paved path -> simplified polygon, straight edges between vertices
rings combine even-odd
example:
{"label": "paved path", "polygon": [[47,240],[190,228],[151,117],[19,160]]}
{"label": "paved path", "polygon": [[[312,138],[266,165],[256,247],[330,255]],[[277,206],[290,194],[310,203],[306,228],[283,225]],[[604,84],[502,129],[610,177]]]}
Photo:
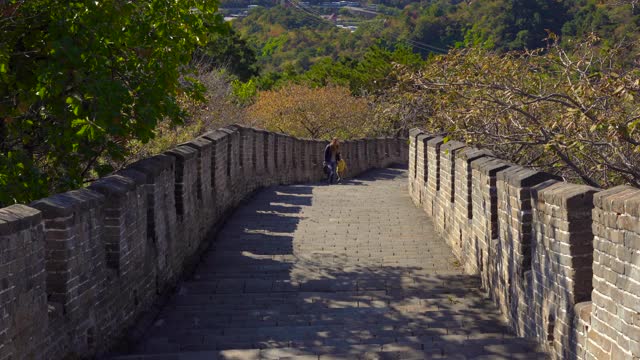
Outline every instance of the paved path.
{"label": "paved path", "polygon": [[249,203],[238,209],[221,233],[192,280],[184,283],[154,324],[136,351],[141,355],[122,358],[177,360],[192,359],[425,359],[437,358],[458,359],[542,359],[545,354],[537,353],[532,342],[511,336],[495,306],[481,295],[478,278],[462,274],[446,244],[434,232],[432,224],[421,210],[414,207],[407,192],[406,171],[401,169],[383,169],[369,172],[358,179],[331,186],[321,184],[272,187],[259,192]]}

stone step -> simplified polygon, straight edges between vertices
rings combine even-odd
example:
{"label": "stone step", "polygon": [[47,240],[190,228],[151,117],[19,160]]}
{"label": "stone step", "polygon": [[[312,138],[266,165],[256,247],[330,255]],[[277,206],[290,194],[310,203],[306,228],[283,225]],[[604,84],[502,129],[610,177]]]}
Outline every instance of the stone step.
{"label": "stone step", "polygon": [[201,284],[183,284],[173,298],[177,302],[191,299],[206,303],[224,302],[227,298],[233,297],[237,300],[252,301],[256,299],[265,299],[269,301],[273,299],[294,300],[309,298],[309,297],[335,299],[367,298],[371,300],[398,301],[409,298],[425,299],[459,298],[484,300],[483,291],[476,289],[454,289],[446,287],[439,287],[423,288],[408,286],[401,288],[395,288],[374,281],[350,282],[320,282],[299,284],[287,282],[258,279],[252,279],[244,281],[230,281],[208,282]]}
{"label": "stone step", "polygon": [[493,323],[456,325],[445,323],[430,328],[423,326],[409,324],[405,326],[399,324],[393,325],[381,324],[377,326],[368,326],[364,324],[360,327],[351,326],[347,327],[326,325],[306,326],[267,326],[255,328],[245,328],[175,329],[168,328],[150,331],[148,341],[142,344],[141,351],[146,352],[152,349],[167,348],[174,350],[209,350],[246,347],[244,348],[262,347],[271,342],[275,342],[280,346],[283,342],[289,346],[293,341],[300,345],[327,345],[328,340],[341,342],[346,344],[381,343],[381,341],[394,343],[404,339],[418,340],[424,342],[437,342],[452,336],[458,340],[482,338],[490,333],[494,341],[496,336],[500,339],[517,339],[508,335],[508,328],[505,326],[500,333],[495,332],[501,330]]}
{"label": "stone step", "polygon": [[245,306],[228,304],[211,306],[167,307],[157,318],[167,323],[184,320],[191,321],[195,319],[206,321],[224,320],[224,322],[247,321],[309,321],[342,320],[346,322],[359,321],[363,323],[369,323],[373,319],[385,319],[396,322],[415,322],[427,324],[437,320],[458,321],[478,321],[483,320],[492,321],[499,325],[503,317],[493,309],[483,313],[481,309],[464,309],[417,305],[406,305],[365,304],[368,306],[343,306],[342,302],[332,308],[322,304],[297,305],[287,304],[271,304],[262,306],[250,305]]}
{"label": "stone step", "polygon": [[410,329],[417,328],[449,326],[456,330],[467,327],[470,331],[476,329],[481,329],[486,325],[498,326],[499,329],[504,329],[505,325],[500,326],[501,314],[492,315],[479,312],[473,314],[448,311],[427,311],[421,312],[412,318],[402,322],[398,319],[390,319],[394,312],[377,308],[361,308],[359,309],[335,309],[331,312],[317,313],[276,314],[271,309],[263,313],[254,312],[230,314],[226,312],[172,312],[160,315],[151,330],[155,332],[195,329],[256,328],[276,326],[316,326],[320,325],[350,327],[388,326],[403,327]]}
{"label": "stone step", "polygon": [[114,360],[167,360],[234,359],[346,359],[430,359],[434,358],[467,359],[546,359],[547,355],[540,350],[535,342],[528,339],[516,338],[502,338],[501,335],[488,334],[474,338],[455,336],[445,336],[437,338],[423,338],[411,337],[401,338],[396,341],[384,338],[366,343],[355,344],[342,341],[329,340],[322,344],[307,341],[273,342],[254,344],[238,342],[229,346],[235,345],[239,347],[227,349],[223,348],[211,349],[211,344],[193,344],[180,347],[167,343],[163,344],[161,339],[155,340],[153,348],[145,349],[145,352],[135,355],[115,357]]}
{"label": "stone step", "polygon": [[[373,283],[367,284],[354,284],[354,288],[349,288],[347,284],[321,284],[305,287],[305,283],[300,286],[302,290],[295,292],[296,285],[288,283],[274,283],[270,281],[259,280],[261,281],[253,281],[219,284],[215,288],[216,293],[204,293],[210,289],[203,288],[201,292],[190,292],[189,288],[181,288],[177,294],[171,299],[170,303],[179,306],[206,305],[212,305],[229,303],[229,299],[233,299],[234,304],[248,304],[309,303],[309,299],[316,301],[353,301],[368,302],[379,301],[386,302],[399,301],[412,298],[435,302],[468,302],[485,300],[482,291],[478,290],[438,288],[428,289],[386,289]],[[336,289],[340,287],[342,291],[336,290],[330,291],[326,287]],[[281,291],[271,291],[273,289]]]}
{"label": "stone step", "polygon": [[245,313],[238,313],[233,315],[221,313],[174,313],[169,316],[161,316],[154,324],[155,328],[177,328],[182,329],[197,328],[255,327],[270,326],[296,326],[329,325],[353,326],[358,325],[367,326],[371,324],[394,323],[387,318],[385,313],[374,309],[347,309],[350,311],[342,311],[336,308],[334,312],[322,314],[291,313],[287,314],[277,314],[272,311]]}
{"label": "stone step", "polygon": [[385,312],[396,313],[405,317],[436,311],[444,311],[477,317],[483,314],[496,318],[501,318],[499,313],[494,307],[483,311],[482,304],[473,301],[441,299],[428,299],[421,302],[415,302],[399,300],[382,300],[354,299],[343,300],[339,299],[328,299],[310,297],[306,299],[291,300],[271,299],[257,299],[253,302],[240,302],[236,303],[224,301],[207,303],[197,303],[186,305],[173,303],[166,307],[162,314],[172,311],[191,315],[201,313],[205,315],[215,315],[215,314],[236,316],[245,314],[249,314],[253,317],[304,314],[312,311],[321,316],[344,313],[346,315],[359,312],[375,314]]}
{"label": "stone step", "polygon": [[235,288],[241,288],[246,292],[281,292],[302,290],[331,292],[336,291],[359,291],[380,289],[413,291],[417,290],[432,291],[448,291],[462,293],[467,291],[476,292],[480,290],[480,282],[479,278],[448,279],[444,277],[423,278],[419,277],[408,277],[399,279],[387,280],[381,279],[374,276],[348,277],[337,277],[332,279],[303,281],[293,281],[287,278],[279,279],[265,275],[261,278],[251,278],[240,276],[220,276],[216,278],[204,278],[199,276],[180,285],[180,290],[186,293],[201,294],[213,294],[225,289],[226,285],[237,284]]}
{"label": "stone step", "polygon": [[293,321],[311,322],[332,320],[337,321],[345,321],[358,320],[364,323],[369,323],[368,318],[383,316],[388,318],[396,311],[401,311],[409,315],[415,313],[416,319],[421,321],[427,319],[439,321],[489,320],[499,322],[503,319],[502,315],[496,310],[469,309],[455,310],[429,305],[407,302],[399,302],[383,307],[372,306],[355,308],[340,307],[328,308],[323,312],[306,313],[274,308],[262,310],[240,311],[233,311],[209,309],[203,310],[184,310],[169,308],[165,309],[158,317],[159,321],[172,325],[185,321],[191,324],[199,322],[209,322],[214,323],[218,322],[227,323],[242,321],[276,321],[280,322]]}

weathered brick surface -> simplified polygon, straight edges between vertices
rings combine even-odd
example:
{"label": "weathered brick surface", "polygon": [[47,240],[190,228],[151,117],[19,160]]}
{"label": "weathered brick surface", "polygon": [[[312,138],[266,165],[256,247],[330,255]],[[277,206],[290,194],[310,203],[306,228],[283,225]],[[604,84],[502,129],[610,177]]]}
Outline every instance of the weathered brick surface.
{"label": "weathered brick surface", "polygon": [[239,195],[244,193],[245,189],[244,184],[244,179],[245,179],[243,166],[245,161],[241,151],[241,133],[237,128],[233,127],[219,129],[226,132],[227,132],[226,140],[227,146],[227,168],[228,174],[227,176],[228,184],[225,195],[227,196],[227,201],[225,201],[225,207],[235,207],[241,199]]}
{"label": "weathered brick surface", "polygon": [[[480,274],[484,289],[493,289],[497,281],[497,274],[498,248],[498,205],[496,183],[496,176],[498,172],[508,169],[511,165],[498,159],[484,157],[472,161],[472,226],[473,237],[471,241],[477,250],[476,265]],[[465,268],[473,268],[473,265],[465,265]]]}
{"label": "weathered brick surface", "polygon": [[364,141],[362,140],[357,140],[353,141],[355,142],[354,146],[355,146],[354,152],[356,160],[356,164],[355,171],[357,172],[361,171],[367,166],[366,162]]}
{"label": "weathered brick surface", "polygon": [[231,195],[230,190],[231,164],[230,137],[228,132],[221,130],[216,130],[204,134],[202,137],[212,142],[211,153],[211,163],[210,167],[211,173],[211,189],[212,193],[211,198],[211,207],[216,219],[222,217],[223,211],[230,202]]}
{"label": "weathered brick surface", "polygon": [[[34,202],[29,207],[16,204],[0,211],[0,359],[41,359],[90,358],[105,351],[124,335],[127,329],[164,293],[174,286],[186,267],[190,267],[212,238],[213,234],[236,206],[254,190],[267,185],[317,181],[324,178],[321,167],[326,141],[305,140],[236,125],[211,132],[159,155],[139,161],[113,175],[98,180],[87,188],[59,194]],[[405,139],[363,139],[346,143],[342,150],[349,167],[348,176],[405,159],[407,143]]]}
{"label": "weathered brick surface", "polygon": [[237,154],[238,162],[237,171],[235,175],[233,183],[236,191],[234,193],[239,195],[234,197],[234,203],[237,204],[242,198],[241,194],[251,191],[253,183],[250,178],[253,174],[253,165],[254,133],[253,129],[243,126],[237,125],[233,125],[228,127],[236,132],[237,132]]}
{"label": "weathered brick surface", "polygon": [[145,175],[145,182],[142,186],[146,194],[147,200],[146,230],[147,242],[151,243],[152,250],[155,254],[155,269],[158,292],[174,284],[178,274],[171,256],[177,247],[177,222],[174,191],[175,191],[175,158],[167,155],[158,155],[132,164],[128,169]]}
{"label": "weathered brick surface", "polygon": [[41,358],[41,350],[39,345],[43,343],[48,322],[46,292],[45,249],[44,226],[41,213],[35,209],[22,205],[13,205],[0,210],[0,359]]}
{"label": "weathered brick surface", "polygon": [[624,186],[603,191],[585,186],[565,183],[551,175],[512,165],[473,149],[463,148],[452,142],[444,144],[442,138],[434,137],[421,144],[430,136],[417,129],[410,131],[409,162],[409,192],[415,204],[422,207],[434,219],[435,227],[446,239],[466,272],[480,275],[483,286],[520,336],[535,337],[557,359],[640,359],[640,264],[640,189]]}
{"label": "weathered brick surface", "polygon": [[453,251],[457,258],[461,258],[462,244],[462,234],[456,231],[454,221],[455,217],[454,215],[455,182],[455,165],[456,153],[465,149],[465,144],[455,141],[449,141],[441,145],[440,150],[440,166],[439,177],[440,189],[436,194],[433,217],[437,229],[443,236],[446,242],[451,246]]}
{"label": "weathered brick surface", "polygon": [[197,170],[196,183],[196,209],[194,218],[197,223],[198,227],[197,239],[204,238],[209,230],[208,219],[215,217],[215,206],[208,206],[207,204],[214,204],[212,183],[213,169],[212,171],[213,142],[203,137],[200,137],[182,145],[196,149],[196,166]]}
{"label": "weathered brick surface", "polygon": [[266,179],[266,165],[267,161],[266,157],[270,154],[265,150],[266,145],[265,140],[265,135],[267,132],[263,130],[254,130],[254,153],[253,157],[254,165],[254,172],[256,180],[255,188],[258,188],[264,186]]}
{"label": "weathered brick surface", "polygon": [[177,233],[180,234],[174,248],[175,252],[171,254],[173,261],[176,270],[180,269],[185,259],[191,257],[195,252],[198,246],[200,231],[200,227],[198,223],[198,213],[201,207],[201,201],[198,200],[197,192],[198,174],[197,170],[199,161],[197,157],[198,151],[190,147],[184,146],[180,146],[166,152],[167,155],[175,157],[175,190],[174,194],[177,218]]}
{"label": "weathered brick surface", "polygon": [[526,334],[548,342],[549,349],[559,358],[574,358],[577,354],[577,333],[580,329],[576,323],[576,305],[581,302],[590,300],[592,291],[593,235],[591,228],[593,203],[593,196],[598,190],[591,187],[560,182],[551,180],[538,186],[533,192],[532,263],[528,305],[529,313],[527,319],[520,319]]}
{"label": "weathered brick surface", "polygon": [[455,174],[453,188],[455,191],[452,198],[454,208],[451,215],[452,217],[453,228],[451,234],[450,244],[461,260],[461,262],[467,272],[471,274],[475,274],[479,273],[478,264],[480,261],[479,257],[482,250],[478,240],[474,235],[472,220],[473,218],[473,196],[472,169],[471,164],[474,160],[490,156],[492,155],[489,151],[476,149],[471,147],[467,147],[459,150],[455,154]]}
{"label": "weathered brick surface", "polygon": [[513,166],[497,174],[498,227],[497,274],[498,281],[494,289],[494,293],[499,305],[507,316],[510,322],[520,335],[526,335],[525,326],[527,315],[528,305],[526,273],[532,268],[532,217],[531,188],[555,177],[545,173],[538,172],[518,166]]}
{"label": "weathered brick surface", "polygon": [[[440,148],[444,141],[443,137],[438,136],[427,140],[425,151],[427,152],[422,158],[426,157],[426,164],[428,165],[427,176],[424,187],[422,188],[421,203],[428,216],[434,216],[436,210],[435,208],[437,204],[437,197],[440,190]],[[420,144],[418,144],[418,151],[420,151]]]}
{"label": "weathered brick surface", "polygon": [[417,137],[422,134],[422,130],[415,128],[410,130],[409,134],[410,140],[409,148],[408,167],[408,175],[409,179],[408,184],[409,193],[411,196],[412,200],[417,206],[420,204],[419,187],[418,182],[420,181],[424,182],[423,177],[417,178],[418,170],[418,159],[417,157],[418,153],[417,148],[418,144]]}
{"label": "weathered brick surface", "polygon": [[[91,288],[100,285],[104,280],[104,266],[125,273],[132,271],[131,260],[128,247],[131,239],[126,236],[119,227],[121,221],[125,221],[126,215],[119,212],[106,214],[100,204],[106,200],[98,193],[87,190],[77,190],[36,201],[29,206],[42,211],[45,228],[45,241],[48,301],[59,304],[62,314],[73,320],[84,318],[87,308],[94,300],[86,297],[94,296],[96,291]],[[115,176],[102,179],[103,183],[112,181]],[[103,224],[104,234],[100,234],[99,226]],[[118,199],[109,199],[112,203]]]}
{"label": "weathered brick surface", "polygon": [[269,186],[275,183],[276,179],[274,175],[276,172],[275,166],[277,158],[277,155],[275,146],[276,136],[274,133],[266,131],[262,131],[264,147],[263,150],[264,171],[263,182],[264,186]]}
{"label": "weathered brick surface", "polygon": [[587,354],[606,354],[606,359],[633,359],[640,358],[640,309],[640,190],[627,186],[621,186],[600,192],[594,196],[593,224],[594,242],[593,284],[591,328],[588,334]]}
{"label": "weathered brick surface", "polygon": [[415,153],[412,158],[415,160],[414,170],[415,172],[413,178],[416,180],[412,183],[416,184],[412,188],[412,192],[416,205],[424,204],[429,179],[428,174],[428,161],[427,142],[434,137],[426,135],[420,132],[415,135],[415,145],[413,146]]}

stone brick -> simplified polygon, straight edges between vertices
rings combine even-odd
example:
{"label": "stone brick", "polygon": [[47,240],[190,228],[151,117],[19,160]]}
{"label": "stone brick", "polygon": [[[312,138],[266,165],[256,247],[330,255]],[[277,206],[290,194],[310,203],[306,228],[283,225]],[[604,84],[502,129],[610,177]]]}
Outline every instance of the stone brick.
{"label": "stone brick", "polygon": [[[161,295],[173,287],[185,269],[189,269],[208,245],[212,236],[233,209],[255,189],[267,185],[320,180],[323,176],[320,164],[326,142],[294,138],[240,125],[232,125],[203,135],[166,152],[134,163],[113,175],[98,180],[85,189],[72,191],[36,201],[30,207],[16,205],[0,210],[0,302],[5,315],[0,316],[0,358],[32,359],[92,358],[108,350]],[[408,145],[406,139],[381,138],[345,142],[343,150],[349,162],[349,177],[373,167],[408,161]]]}

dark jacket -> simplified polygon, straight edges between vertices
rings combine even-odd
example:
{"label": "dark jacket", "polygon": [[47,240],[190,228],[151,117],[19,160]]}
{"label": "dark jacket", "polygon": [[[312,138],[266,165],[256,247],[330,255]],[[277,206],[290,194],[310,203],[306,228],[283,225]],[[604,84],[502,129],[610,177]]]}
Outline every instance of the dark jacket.
{"label": "dark jacket", "polygon": [[[332,153],[331,146],[329,143],[325,148],[324,155],[324,160],[327,164],[328,163],[331,161],[331,157]],[[340,152],[338,151],[336,155],[336,162],[340,161]]]}

